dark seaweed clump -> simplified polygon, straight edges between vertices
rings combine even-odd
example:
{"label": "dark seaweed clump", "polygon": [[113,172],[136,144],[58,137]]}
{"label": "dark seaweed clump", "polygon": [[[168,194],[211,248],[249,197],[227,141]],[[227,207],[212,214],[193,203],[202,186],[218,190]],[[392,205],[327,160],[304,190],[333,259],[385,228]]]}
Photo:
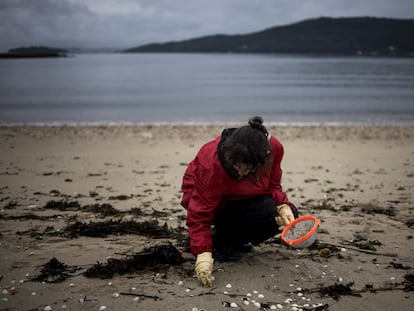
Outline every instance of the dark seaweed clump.
{"label": "dark seaweed clump", "polygon": [[144,249],[143,251],[125,259],[109,259],[106,264],[100,263],[99,262],[87,270],[84,274],[87,277],[104,279],[113,277],[115,274],[122,275],[144,270],[156,270],[169,267],[170,265],[176,266],[181,264],[185,261],[179,251],[170,243],[166,244],[160,245]]}
{"label": "dark seaweed clump", "polygon": [[63,281],[70,277],[73,272],[77,270],[77,268],[71,268],[61,262],[54,257],[48,261],[42,268],[39,275],[32,279],[32,281],[36,281],[50,283],[58,283]]}
{"label": "dark seaweed clump", "polygon": [[354,282],[350,282],[346,284],[339,284],[335,283],[335,284],[324,287],[319,288],[319,293],[323,296],[327,296],[331,297],[336,300],[339,300],[340,296],[346,295],[350,295],[360,297],[361,295],[357,293],[351,288]]}
{"label": "dark seaweed clump", "polygon": [[148,236],[155,238],[166,238],[173,237],[173,232],[168,228],[167,224],[160,226],[157,220],[151,221],[139,222],[131,221],[111,220],[101,222],[96,222],[86,223],[78,221],[68,226],[64,230],[64,234],[71,238],[75,238],[79,236],[98,237],[105,237],[112,234],[116,235],[123,234],[138,234]]}

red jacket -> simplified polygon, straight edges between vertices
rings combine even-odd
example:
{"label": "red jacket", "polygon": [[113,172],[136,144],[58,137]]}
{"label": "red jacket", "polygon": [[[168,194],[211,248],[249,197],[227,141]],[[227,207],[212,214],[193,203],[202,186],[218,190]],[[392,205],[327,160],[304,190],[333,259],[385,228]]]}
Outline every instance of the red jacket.
{"label": "red jacket", "polygon": [[183,196],[181,204],[187,209],[187,225],[189,230],[191,253],[196,256],[199,253],[212,251],[212,241],[210,229],[217,211],[227,200],[236,200],[245,199],[261,195],[267,195],[271,196],[277,205],[285,203],[292,206],[282,189],[281,182],[282,171],[281,166],[281,162],[284,152],[282,144],[275,138],[269,135],[273,154],[273,164],[270,170],[257,178],[253,174],[244,179],[238,180],[230,177],[223,168],[218,157],[218,145],[221,139],[220,135],[214,140],[205,144],[200,150],[193,161],[189,164],[184,175],[182,186]]}

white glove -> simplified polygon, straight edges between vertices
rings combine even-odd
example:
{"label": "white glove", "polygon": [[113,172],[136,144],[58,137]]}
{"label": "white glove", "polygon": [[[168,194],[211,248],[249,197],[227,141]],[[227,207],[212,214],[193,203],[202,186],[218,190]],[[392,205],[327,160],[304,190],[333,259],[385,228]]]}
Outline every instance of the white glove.
{"label": "white glove", "polygon": [[212,257],[212,253],[210,252],[204,252],[199,254],[198,253],[195,265],[195,272],[198,279],[204,286],[212,286],[212,284],[215,278],[212,275],[214,259]]}
{"label": "white glove", "polygon": [[282,231],[289,223],[295,219],[292,211],[290,206],[286,204],[283,204],[276,207],[278,216],[275,218],[276,222],[279,226],[279,230]]}

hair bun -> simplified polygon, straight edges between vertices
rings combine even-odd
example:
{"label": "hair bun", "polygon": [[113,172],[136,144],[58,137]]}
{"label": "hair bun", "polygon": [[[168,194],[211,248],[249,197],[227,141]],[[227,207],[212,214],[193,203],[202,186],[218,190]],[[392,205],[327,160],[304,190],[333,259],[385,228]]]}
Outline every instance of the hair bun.
{"label": "hair bun", "polygon": [[267,136],[268,134],[266,127],[262,125],[263,123],[263,118],[259,116],[253,116],[248,122],[248,124],[252,127],[250,128],[256,129],[262,132]]}

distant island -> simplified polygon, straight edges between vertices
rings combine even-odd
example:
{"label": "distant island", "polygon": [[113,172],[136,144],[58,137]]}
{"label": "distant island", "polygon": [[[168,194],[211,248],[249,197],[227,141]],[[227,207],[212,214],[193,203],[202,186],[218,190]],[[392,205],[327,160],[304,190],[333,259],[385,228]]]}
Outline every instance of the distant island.
{"label": "distant island", "polygon": [[139,53],[152,52],[175,53],[269,53],[330,55],[358,55],[381,56],[414,56],[414,19],[397,19],[368,17],[334,18],[321,17],[321,18],[305,20],[291,25],[273,27],[262,31],[241,35],[225,35],[221,34],[202,37],[181,41],[148,44],[124,50],[125,53]]}
{"label": "distant island", "polygon": [[0,58],[36,58],[57,57],[67,57],[67,51],[63,49],[45,47],[39,46],[33,47],[22,47],[11,49],[6,53],[1,53]]}

